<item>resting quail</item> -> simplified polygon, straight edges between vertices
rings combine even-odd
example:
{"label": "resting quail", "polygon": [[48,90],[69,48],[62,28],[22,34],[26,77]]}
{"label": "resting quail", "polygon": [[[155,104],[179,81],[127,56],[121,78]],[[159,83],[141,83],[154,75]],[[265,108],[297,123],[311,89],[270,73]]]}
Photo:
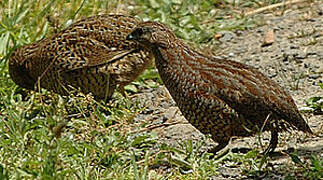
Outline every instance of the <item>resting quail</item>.
{"label": "resting quail", "polygon": [[166,26],[160,23],[154,22],[144,22],[139,24],[135,30],[126,39],[132,40],[141,44],[155,55],[155,63],[162,80],[184,116],[191,124],[204,134],[211,134],[212,139],[219,144],[210,151],[215,153],[223,148],[229,143],[230,137],[234,136],[243,137],[249,136],[261,131],[271,131],[271,140],[266,152],[272,151],[276,148],[278,141],[278,132],[294,129],[309,133],[313,133],[310,128],[299,112],[291,96],[276,83],[251,66],[218,57],[209,56],[192,49],[181,40]]}
{"label": "resting quail", "polygon": [[60,32],[48,38],[43,39],[29,45],[26,45],[15,50],[11,56],[9,62],[9,69],[10,75],[15,83],[25,88],[35,90],[41,87],[63,95],[68,95],[71,89],[80,88],[83,93],[93,93],[94,97],[99,100],[104,99],[106,100],[110,98],[117,87],[121,89],[139,76],[152,62],[152,54],[143,48],[136,42],[126,40],[126,36],[133,30],[140,21],[134,17],[123,15],[114,15],[101,15],[89,17],[78,21]]}

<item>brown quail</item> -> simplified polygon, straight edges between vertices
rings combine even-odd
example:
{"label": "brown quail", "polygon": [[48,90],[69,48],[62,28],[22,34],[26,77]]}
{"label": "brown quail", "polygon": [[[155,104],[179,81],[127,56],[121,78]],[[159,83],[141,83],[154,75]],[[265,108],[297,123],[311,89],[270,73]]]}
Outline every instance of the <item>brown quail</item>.
{"label": "brown quail", "polygon": [[99,15],[80,20],[53,36],[19,48],[12,53],[9,62],[9,68],[10,76],[16,84],[28,89],[35,90],[41,87],[66,96],[72,88],[80,88],[83,93],[93,93],[94,97],[99,100],[103,99],[108,100],[118,86],[122,91],[124,86],[137,78],[152,62],[152,54],[143,48],[136,42],[126,40],[126,36],[134,29],[140,20],[130,16],[120,15]]}
{"label": "brown quail", "polygon": [[161,23],[153,22],[144,22],[139,24],[135,30],[126,38],[142,44],[148,50],[152,51],[155,57],[155,63],[162,80],[184,116],[191,124],[204,134],[211,134],[212,139],[219,144],[210,151],[214,153],[222,149],[229,143],[230,137],[234,136],[243,137],[250,136],[258,132],[265,131],[271,131],[271,140],[266,152],[272,151],[276,148],[278,141],[278,132],[294,129],[309,133],[313,133],[310,128],[299,112],[291,96],[276,83],[251,66],[217,57],[208,56],[191,48],[178,38],[175,35],[170,29]]}

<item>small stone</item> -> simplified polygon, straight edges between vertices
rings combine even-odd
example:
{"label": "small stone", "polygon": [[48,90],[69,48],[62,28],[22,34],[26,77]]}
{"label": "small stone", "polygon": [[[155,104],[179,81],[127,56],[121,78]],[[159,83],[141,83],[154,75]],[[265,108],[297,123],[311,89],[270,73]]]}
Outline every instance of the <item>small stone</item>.
{"label": "small stone", "polygon": [[217,40],[220,39],[223,35],[221,33],[217,33],[212,37]]}
{"label": "small stone", "polygon": [[218,40],[224,43],[225,42],[231,41],[234,37],[234,34],[231,32],[227,31],[223,33],[223,36]]}
{"label": "small stone", "polygon": [[290,49],[299,49],[299,46],[292,44],[290,47]]}
{"label": "small stone", "polygon": [[311,112],[315,109],[308,107],[302,107],[298,109],[300,110],[299,111],[307,112]]}
{"label": "small stone", "polygon": [[272,45],[274,43],[275,39],[274,30],[272,29],[268,31],[265,36],[264,41],[262,45],[262,47]]}
{"label": "small stone", "polygon": [[312,74],[308,76],[309,78],[313,79],[317,79],[322,76],[319,74]]}
{"label": "small stone", "polygon": [[71,26],[69,25],[73,24],[73,20],[71,19],[69,19],[65,24],[66,27]]}
{"label": "small stone", "polygon": [[282,56],[282,61],[284,62],[288,62],[288,55],[285,53],[283,53]]}
{"label": "small stone", "polygon": [[240,30],[236,30],[235,33],[238,37],[239,36],[243,35],[243,31]]}
{"label": "small stone", "polygon": [[275,72],[268,75],[270,78],[273,78],[277,76],[277,73]]}
{"label": "small stone", "polygon": [[306,53],[301,53],[297,55],[296,58],[301,59],[305,59],[307,57]]}
{"label": "small stone", "polygon": [[317,55],[317,52],[313,51],[311,52],[307,52],[307,56],[316,55]]}

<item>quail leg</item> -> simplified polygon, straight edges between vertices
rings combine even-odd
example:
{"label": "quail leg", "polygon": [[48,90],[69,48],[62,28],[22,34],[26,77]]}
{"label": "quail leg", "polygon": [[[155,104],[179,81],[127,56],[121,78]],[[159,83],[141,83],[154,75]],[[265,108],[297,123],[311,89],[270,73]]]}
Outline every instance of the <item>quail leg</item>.
{"label": "quail leg", "polygon": [[128,99],[129,97],[129,96],[124,87],[125,86],[119,86],[119,90],[123,97]]}
{"label": "quail leg", "polygon": [[272,153],[275,149],[277,147],[278,141],[278,132],[274,130],[272,131],[271,132],[271,138],[270,143],[268,147],[264,152],[264,154]]}
{"label": "quail leg", "polygon": [[218,141],[218,145],[208,151],[210,153],[216,154],[217,152],[221,150],[229,144],[230,140],[230,138],[225,138],[227,139],[224,139],[220,141]]}

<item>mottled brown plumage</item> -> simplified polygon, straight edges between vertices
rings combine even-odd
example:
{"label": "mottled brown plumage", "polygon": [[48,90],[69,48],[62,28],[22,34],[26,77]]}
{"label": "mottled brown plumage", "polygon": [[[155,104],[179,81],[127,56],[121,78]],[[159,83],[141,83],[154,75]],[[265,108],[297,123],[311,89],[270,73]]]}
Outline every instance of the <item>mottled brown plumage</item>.
{"label": "mottled brown plumage", "polygon": [[34,90],[38,88],[39,86],[62,95],[67,95],[72,88],[79,88],[85,93],[92,92],[96,99],[109,99],[118,85],[122,91],[124,86],[137,78],[152,62],[152,54],[148,51],[141,47],[138,43],[126,40],[126,36],[134,29],[140,20],[130,16],[120,15],[99,15],[80,20],[53,36],[19,48],[13,52],[9,62],[9,69],[10,75],[15,83],[25,88]]}
{"label": "mottled brown plumage", "polygon": [[291,96],[276,83],[252,67],[241,63],[217,57],[209,56],[192,49],[181,40],[175,36],[171,30],[163,24],[154,22],[142,22],[127,38],[127,39],[136,41],[154,53],[157,68],[164,83],[168,90],[180,109],[182,113],[189,122],[204,134],[211,134],[213,140],[219,143],[211,152],[215,152],[223,148],[228,144],[230,137],[235,136],[249,136],[261,131],[271,131],[271,140],[267,151],[272,151],[276,148],[278,141],[278,133],[290,129],[297,129],[305,132],[312,133],[310,128],[300,114]]}

